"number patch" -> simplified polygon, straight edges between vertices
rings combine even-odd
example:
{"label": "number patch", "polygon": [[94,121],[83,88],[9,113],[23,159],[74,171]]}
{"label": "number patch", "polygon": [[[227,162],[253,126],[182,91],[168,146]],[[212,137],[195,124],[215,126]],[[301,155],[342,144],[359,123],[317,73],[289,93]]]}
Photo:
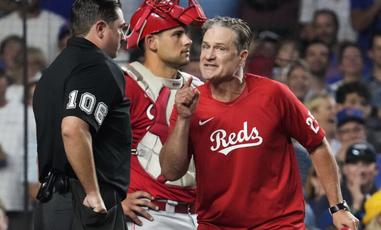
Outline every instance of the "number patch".
{"label": "number patch", "polygon": [[318,125],[318,124],[314,117],[310,112],[310,111],[308,112],[309,116],[306,120],[306,123],[309,127],[310,125],[311,130],[316,134],[317,134],[320,128]]}
{"label": "number patch", "polygon": [[[108,108],[106,104],[102,102],[97,103],[96,98],[93,94],[86,92],[80,95],[79,108],[85,113],[90,115],[94,113],[95,119],[100,126],[108,113]],[[66,109],[74,109],[78,106],[77,105],[76,101],[78,96],[78,90],[73,90],[73,91],[69,93],[69,100],[66,106]],[[94,111],[95,105],[96,106],[95,113]]]}

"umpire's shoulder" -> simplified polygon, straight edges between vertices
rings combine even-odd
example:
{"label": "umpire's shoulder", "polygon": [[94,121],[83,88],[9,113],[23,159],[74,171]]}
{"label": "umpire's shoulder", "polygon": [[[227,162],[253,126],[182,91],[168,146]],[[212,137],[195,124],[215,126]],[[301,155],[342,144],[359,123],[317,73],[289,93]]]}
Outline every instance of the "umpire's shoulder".
{"label": "umpire's shoulder", "polygon": [[204,84],[204,82],[199,79],[199,78],[195,76],[185,72],[179,71],[182,76],[184,77],[185,81],[186,81],[191,78],[192,78],[192,86],[196,88]]}

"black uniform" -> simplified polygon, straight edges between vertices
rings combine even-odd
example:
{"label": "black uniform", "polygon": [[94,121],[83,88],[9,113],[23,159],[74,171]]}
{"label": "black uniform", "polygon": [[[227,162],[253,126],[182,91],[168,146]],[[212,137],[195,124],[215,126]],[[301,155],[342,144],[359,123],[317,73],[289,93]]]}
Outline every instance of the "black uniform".
{"label": "black uniform", "polygon": [[[74,212],[81,216],[80,222],[91,225],[93,220],[96,226],[113,218],[102,215],[96,216],[82,204],[85,194],[67,160],[61,134],[61,120],[67,116],[74,116],[86,121],[89,125],[92,137],[93,153],[98,180],[103,199],[108,210],[107,216],[111,215],[110,209],[123,214],[119,203],[125,196],[129,181],[129,175],[131,131],[129,115],[129,102],[124,93],[125,83],[122,71],[105,53],[89,41],[83,38],[73,38],[68,41],[68,45],[44,73],[35,90],[33,105],[36,120],[38,149],[39,178],[41,182],[45,182],[49,173],[56,175],[52,183],[54,188],[53,198],[39,207],[37,222],[42,221],[46,229],[54,229],[47,222],[51,221],[55,229],[62,227],[57,224],[58,218],[70,220],[70,211],[71,207],[67,205],[67,201],[73,195]],[[68,214],[61,217],[46,213],[53,210],[44,210],[44,206],[54,206],[59,209],[63,205]],[[70,192],[66,193],[65,182],[56,182],[63,178],[70,178]],[[62,219],[62,224],[66,226],[70,224]],[[88,216],[89,220],[82,220]],[[43,229],[40,224],[38,229]]]}

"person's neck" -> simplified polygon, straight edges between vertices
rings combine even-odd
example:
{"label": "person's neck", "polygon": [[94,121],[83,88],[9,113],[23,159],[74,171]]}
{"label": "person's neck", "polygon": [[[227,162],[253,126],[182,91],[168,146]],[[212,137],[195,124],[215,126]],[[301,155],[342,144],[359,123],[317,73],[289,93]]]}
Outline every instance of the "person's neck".
{"label": "person's neck", "polygon": [[361,74],[347,74],[343,76],[343,82],[346,83],[355,82],[361,80]]}
{"label": "person's neck", "polygon": [[163,62],[155,60],[152,60],[148,58],[147,57],[143,63],[143,65],[151,71],[154,75],[159,77],[171,79],[176,78],[178,70],[175,68],[170,66]]}
{"label": "person's neck", "polygon": [[229,102],[233,101],[241,95],[244,90],[246,86],[245,78],[242,79],[242,83],[238,78],[231,78],[233,79],[224,80],[224,79],[220,80],[218,79],[213,81],[213,80],[210,81],[211,93],[213,98],[219,101],[224,102]]}

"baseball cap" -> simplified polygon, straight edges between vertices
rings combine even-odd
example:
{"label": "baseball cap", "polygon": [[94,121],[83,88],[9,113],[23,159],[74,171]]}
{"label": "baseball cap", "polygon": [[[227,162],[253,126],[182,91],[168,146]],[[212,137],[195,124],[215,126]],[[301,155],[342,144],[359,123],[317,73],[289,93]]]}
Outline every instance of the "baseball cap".
{"label": "baseball cap", "polygon": [[364,224],[368,224],[373,218],[380,214],[381,214],[381,191],[379,191],[375,193],[367,199],[364,206],[365,206],[365,215],[363,218],[363,222]]}
{"label": "baseball cap", "polygon": [[353,108],[346,108],[341,110],[336,114],[337,122],[337,126],[339,127],[346,123],[350,121],[355,121],[359,123],[364,124],[365,123],[365,119],[364,114],[361,110]]}
{"label": "baseball cap", "polygon": [[376,153],[374,147],[370,144],[366,142],[364,142],[360,143],[352,144],[347,150],[346,154],[345,163],[351,164],[356,163],[360,161],[368,163],[371,163],[376,162]]}

